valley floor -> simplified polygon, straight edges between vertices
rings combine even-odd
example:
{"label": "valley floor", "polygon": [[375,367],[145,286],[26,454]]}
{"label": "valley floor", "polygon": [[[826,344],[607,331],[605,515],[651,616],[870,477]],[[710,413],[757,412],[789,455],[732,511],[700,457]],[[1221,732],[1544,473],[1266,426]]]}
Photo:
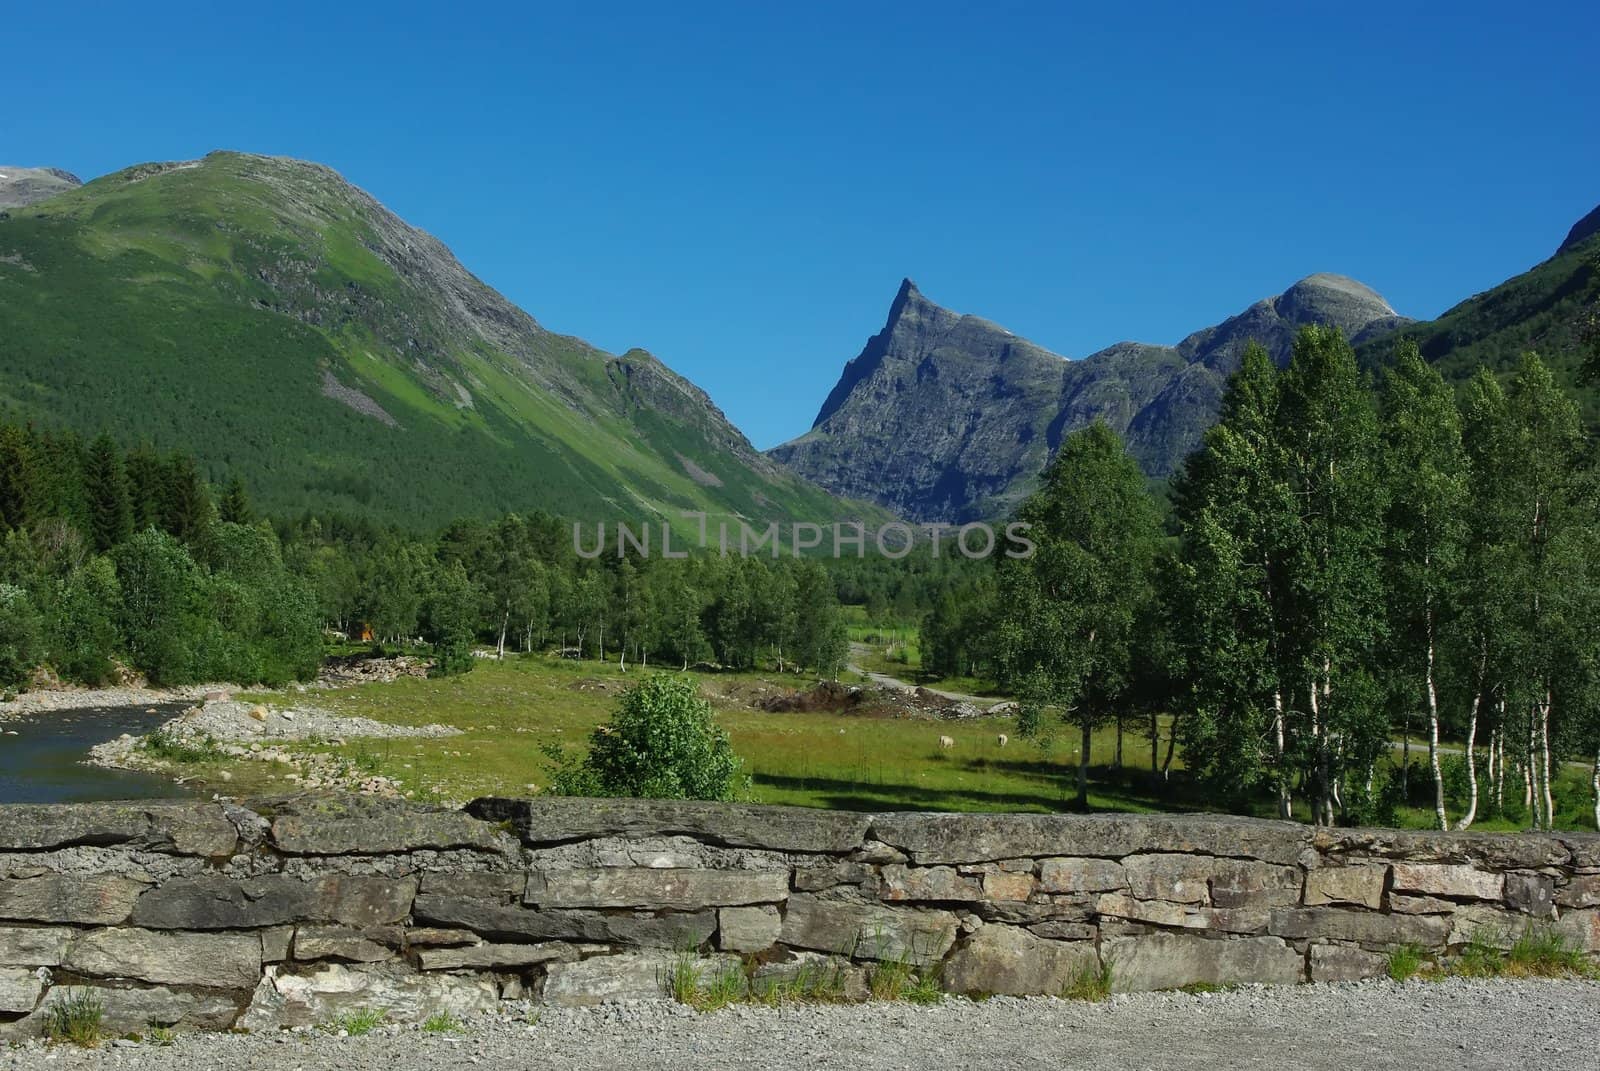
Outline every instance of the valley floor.
{"label": "valley floor", "polygon": [[457,1034],[428,1034],[412,1026],[381,1026],[365,1037],[342,1037],[320,1030],[271,1035],[188,1035],[167,1046],[123,1040],[92,1050],[34,1044],[0,1054],[0,1071],[115,1068],[119,1071],[196,1071],[211,1068],[365,1071],[441,1071],[466,1067],[679,1069],[840,1068],[861,1071],[930,1067],[1065,1068],[1111,1071],[1200,1067],[1316,1071],[1387,1067],[1471,1069],[1538,1067],[1545,1071],[1578,1071],[1596,1066],[1591,1027],[1600,1010],[1600,984],[1568,981],[1454,981],[1426,983],[1375,982],[1271,988],[1251,987],[1212,993],[1163,992],[1115,996],[1100,1005],[1043,998],[996,998],[979,1004],[955,998],[933,1006],[890,1004],[727,1009],[703,1015],[666,1002],[524,1012],[519,1009],[473,1021]]}

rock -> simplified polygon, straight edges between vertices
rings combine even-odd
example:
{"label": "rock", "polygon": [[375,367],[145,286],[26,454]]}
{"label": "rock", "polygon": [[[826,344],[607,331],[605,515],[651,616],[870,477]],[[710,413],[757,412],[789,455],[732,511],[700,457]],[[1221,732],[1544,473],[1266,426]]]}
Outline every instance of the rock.
{"label": "rock", "polygon": [[420,892],[468,897],[506,904],[521,902],[527,889],[529,876],[527,871],[450,873],[429,871],[421,876]]}
{"label": "rock", "polygon": [[776,987],[785,986],[797,991],[798,998],[804,1000],[820,994],[832,999],[861,1002],[871,999],[868,971],[837,956],[808,951],[788,951],[788,958],[758,965],[750,977],[750,987],[757,997],[769,996]]}
{"label": "rock", "polygon": [[395,958],[395,947],[401,943],[401,932],[398,927],[367,931],[338,926],[309,925],[296,928],[293,944],[293,959],[304,962],[327,959],[361,963],[379,962]]}
{"label": "rock", "polygon": [[255,989],[249,1007],[239,1021],[239,1027],[256,1033],[286,1027],[307,1027],[330,1022],[348,1013],[366,1010],[383,1012],[388,1018],[401,1022],[417,1022],[437,1013],[446,1013],[462,1021],[497,1009],[499,992],[493,978],[417,972],[395,965],[357,966],[331,964],[312,971],[294,974],[275,967],[268,970]]}
{"label": "rock", "polygon": [[83,875],[49,873],[33,877],[0,881],[0,919],[6,919],[86,925],[111,925],[127,921],[137,900],[148,886],[143,882],[117,875]]}
{"label": "rock", "polygon": [[1422,896],[1413,896],[1395,893],[1390,893],[1388,897],[1388,907],[1391,912],[1402,914],[1450,914],[1460,905],[1455,902],[1434,897]]}
{"label": "rock", "polygon": [[422,970],[477,969],[519,969],[547,962],[574,960],[578,958],[578,948],[565,942],[543,942],[532,944],[509,944],[483,943],[460,947],[423,948],[417,955]]}
{"label": "rock", "polygon": [[905,958],[920,965],[940,960],[954,943],[959,922],[953,913],[942,910],[888,907],[847,901],[823,900],[811,895],[794,895],[789,900],[780,935],[781,943],[792,947],[841,954],[852,958],[889,960]]}
{"label": "rock", "polygon": [[1041,864],[1039,886],[1042,891],[1056,893],[1105,892],[1121,890],[1127,887],[1127,878],[1120,863],[1109,859],[1064,857],[1044,859]]}
{"label": "rock", "polygon": [[24,1016],[34,1011],[44,990],[44,984],[33,971],[22,968],[0,968],[0,1016]]}
{"label": "rock", "polygon": [[946,991],[965,994],[1056,995],[1082,975],[1100,970],[1099,958],[1092,942],[1063,942],[1046,940],[1018,927],[989,924],[980,929],[945,961],[941,982]]}
{"label": "rock", "polygon": [[529,800],[482,798],[467,805],[467,813],[490,822],[509,821],[525,845],[534,846],[595,837],[627,834],[684,835],[726,846],[761,848],[782,852],[845,853],[863,846],[869,815],[807,808],[687,801],[542,797]]}
{"label": "rock", "polygon": [[1393,889],[1405,893],[1420,893],[1449,898],[1500,901],[1504,895],[1505,879],[1503,874],[1489,872],[1467,865],[1395,862],[1391,868]]}
{"label": "rock", "polygon": [[1171,927],[1204,928],[1210,915],[1205,909],[1198,906],[1159,900],[1142,900],[1120,893],[1108,893],[1097,898],[1095,910],[1098,915]]}
{"label": "rock", "polygon": [[92,985],[54,986],[37,1010],[25,1019],[13,1025],[14,1036],[37,1037],[45,1034],[50,1007],[54,1001],[82,993],[93,995],[103,1006],[100,1029],[105,1035],[145,1034],[153,1025],[181,1032],[228,1030],[240,1013],[239,1001],[226,992],[177,990],[161,986],[125,988]]}
{"label": "rock", "polygon": [[481,939],[469,930],[432,927],[416,927],[405,930],[406,944],[411,947],[455,947],[480,943]]}
{"label": "rock", "polygon": [[461,812],[421,806],[390,798],[352,797],[297,797],[272,803],[271,841],[279,851],[293,855],[377,854],[426,850],[471,849],[502,854],[511,847],[507,838],[489,824]]}
{"label": "rock", "polygon": [[271,874],[240,880],[212,874],[170,880],[142,895],[131,916],[135,925],[158,929],[212,930],[253,928],[305,921],[327,921],[362,928],[398,924],[408,916],[417,887],[417,879],[331,874],[309,881],[289,874]]}
{"label": "rock", "polygon": [[965,875],[948,866],[924,867],[910,867],[902,865],[890,865],[883,868],[879,897],[886,901],[981,901],[985,899],[981,875]]}
{"label": "rock", "polygon": [[873,816],[870,835],[907,853],[919,865],[982,863],[1011,858],[1057,856],[1094,856],[1120,858],[1148,850],[1151,845],[1160,845],[1168,851],[1252,859],[1284,865],[1295,864],[1311,842],[1312,829],[1297,823],[1202,815],[1146,815],[1124,814],[1062,815],[1002,814],[989,816],[981,823],[961,814],[895,813]]}
{"label": "rock", "polygon": [[[586,1006],[621,1001],[670,999],[670,976],[678,961],[677,954],[661,952],[634,952],[594,957],[577,962],[553,963],[547,969],[543,997],[544,1003],[560,1006]],[[718,970],[739,968],[736,957],[700,957],[695,961],[703,977],[708,978]]]}
{"label": "rock", "polygon": [[1434,916],[1386,914],[1333,907],[1272,909],[1269,925],[1270,934],[1294,940],[1319,939],[1357,943],[1366,946],[1392,947],[1401,944],[1414,943],[1433,950],[1442,946],[1451,933],[1448,919]]}
{"label": "rock", "polygon": [[1508,950],[1529,925],[1527,917],[1485,904],[1458,905],[1451,915],[1438,921],[1449,924],[1448,945],[1455,947],[1474,942]]}
{"label": "rock", "polygon": [[262,958],[264,963],[279,963],[289,959],[295,930],[293,926],[277,926],[261,930],[260,935],[262,946]]}
{"label": "rock", "polygon": [[1555,892],[1555,902],[1562,907],[1575,908],[1583,908],[1600,906],[1600,874],[1575,875]]}
{"label": "rock", "polygon": [[469,898],[423,894],[418,896],[412,911],[418,921],[430,925],[467,929],[495,941],[537,941],[560,940],[608,943],[655,948],[698,947],[710,939],[716,929],[716,912],[709,910],[698,912],[673,912],[655,916],[639,913],[609,913],[581,910],[541,910],[503,906]]}
{"label": "rock", "polygon": [[725,907],[718,911],[717,946],[726,951],[749,953],[765,951],[777,942],[781,931],[781,919],[777,908],[770,905],[748,907]]}
{"label": "rock", "polygon": [[1223,859],[1181,854],[1153,853],[1132,856],[1122,862],[1130,893],[1138,898],[1202,904],[1211,903],[1224,908],[1242,907],[1287,906],[1299,902],[1302,879],[1298,868],[1245,860]]}
{"label": "rock", "polygon": [[1193,984],[1227,985],[1252,983],[1273,984],[1292,984],[1303,980],[1304,962],[1301,954],[1276,937],[1210,938],[1201,936],[1159,933],[1105,941],[1101,951],[1111,965],[1112,989],[1123,992],[1177,988]]}
{"label": "rock", "polygon": [[1032,896],[1036,882],[1031,873],[1015,872],[1001,870],[984,873],[982,884],[985,899],[996,903],[1015,902],[1025,902]]}
{"label": "rock", "polygon": [[553,870],[531,874],[524,902],[557,908],[611,908],[630,907],[654,910],[692,910],[705,907],[780,902],[789,896],[788,872],[690,869],[616,868],[598,869]]}
{"label": "rock", "polygon": [[1091,923],[1075,922],[1048,921],[1033,924],[1027,927],[1029,931],[1040,937],[1060,941],[1093,941],[1098,933],[1098,927]]}
{"label": "rock", "polygon": [[247,990],[255,986],[262,972],[261,943],[255,934],[170,933],[130,928],[117,928],[85,932],[71,941],[62,965],[64,970],[97,977],[128,978],[165,985]]}
{"label": "rock", "polygon": [[1388,867],[1380,865],[1348,865],[1319,867],[1306,872],[1304,902],[1308,907],[1335,903],[1354,904],[1375,910],[1381,908]]}
{"label": "rock", "polygon": [[136,803],[0,804],[0,851],[34,851],[80,845],[120,846],[183,855],[222,857],[232,855],[238,843],[238,831],[218,804],[183,801],[141,801]]}
{"label": "rock", "polygon": [[1551,918],[1555,917],[1554,892],[1554,879],[1549,875],[1533,872],[1513,872],[1504,875],[1504,898],[1508,906],[1518,912],[1538,918]]}
{"label": "rock", "polygon": [[1445,833],[1433,831],[1360,828],[1319,827],[1314,832],[1314,847],[1325,856],[1374,859],[1385,858],[1411,863],[1442,863],[1463,865],[1466,869],[1535,869],[1569,864],[1579,849],[1579,841],[1570,842],[1551,835],[1528,833]]}
{"label": "rock", "polygon": [[1309,953],[1309,973],[1311,982],[1347,982],[1386,976],[1388,971],[1388,956],[1363,950],[1354,946],[1323,944],[1311,945]]}
{"label": "rock", "polygon": [[793,872],[793,886],[795,890],[812,892],[821,891],[841,885],[878,885],[878,876],[872,867],[856,861],[845,861],[814,865],[796,866]]}
{"label": "rock", "polygon": [[20,927],[2,926],[0,930],[0,965],[34,968],[59,966],[62,961],[68,942],[76,931],[58,927]]}
{"label": "rock", "polygon": [[1577,949],[1590,953],[1600,952],[1600,909],[1591,908],[1565,911],[1554,925],[1555,931],[1568,939]]}

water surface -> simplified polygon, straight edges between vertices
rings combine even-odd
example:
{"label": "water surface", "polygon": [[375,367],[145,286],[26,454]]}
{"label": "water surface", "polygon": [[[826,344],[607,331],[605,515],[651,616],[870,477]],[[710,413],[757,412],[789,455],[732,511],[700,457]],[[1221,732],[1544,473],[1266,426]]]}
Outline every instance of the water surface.
{"label": "water surface", "polygon": [[188,791],[164,777],[146,772],[107,769],[84,764],[91,746],[128,734],[143,735],[182,712],[190,704],[172,703],[150,707],[138,706],[86,708],[44,712],[0,723],[0,803],[50,803],[185,796]]}

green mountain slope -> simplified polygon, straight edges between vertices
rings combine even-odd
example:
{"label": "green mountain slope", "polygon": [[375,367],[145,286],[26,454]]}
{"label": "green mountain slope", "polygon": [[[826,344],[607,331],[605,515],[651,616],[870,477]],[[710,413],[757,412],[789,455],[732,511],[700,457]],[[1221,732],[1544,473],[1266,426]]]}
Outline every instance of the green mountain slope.
{"label": "green mountain slope", "polygon": [[1600,316],[1600,211],[1599,207],[1575,225],[1554,256],[1526,272],[1458,304],[1435,320],[1415,323],[1383,337],[1357,345],[1357,354],[1370,367],[1388,360],[1399,338],[1415,339],[1424,358],[1438,366],[1447,379],[1463,382],[1482,366],[1508,375],[1523,351],[1535,350],[1578,401],[1587,424],[1600,425],[1600,394],[1590,385],[1580,385],[1578,373],[1588,344],[1585,334]]}
{"label": "green mountain slope", "polygon": [[641,350],[617,357],[548,330],[465,270],[444,247],[323,166],[285,159],[215,152],[199,161],[136,166],[0,215],[0,416],[193,450],[216,476],[238,473],[268,510],[334,510],[417,525],[533,507],[586,520],[632,519],[693,509],[757,519],[884,518],[877,507],[841,501],[761,456],[699,389]]}

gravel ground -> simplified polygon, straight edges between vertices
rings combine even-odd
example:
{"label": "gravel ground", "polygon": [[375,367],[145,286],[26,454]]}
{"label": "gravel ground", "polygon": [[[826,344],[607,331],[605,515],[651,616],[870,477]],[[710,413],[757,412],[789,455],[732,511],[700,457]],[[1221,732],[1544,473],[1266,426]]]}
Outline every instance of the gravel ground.
{"label": "gravel ground", "polygon": [[66,687],[24,693],[7,702],[0,702],[0,722],[51,711],[129,706],[151,707],[175,702],[198,700],[209,692],[231,690],[231,685],[203,684],[173,688],[116,687],[95,689]]}
{"label": "gravel ground", "polygon": [[320,1031],[270,1035],[190,1035],[167,1047],[123,1041],[92,1051],[34,1045],[0,1053],[0,1069],[83,1067],[183,1071],[204,1069],[432,1071],[467,1067],[681,1069],[841,1067],[857,1071],[932,1068],[1079,1068],[1109,1071],[1162,1068],[1264,1068],[1309,1071],[1385,1068],[1594,1069],[1600,1062],[1592,1029],[1600,1010],[1600,984],[1575,982],[1456,980],[1400,985],[1384,982],[1268,989],[1252,987],[1211,994],[1125,994],[1098,1005],[1043,999],[998,998],[979,1004],[954,999],[933,1007],[891,1004],[773,1009],[739,1007],[703,1015],[666,1003],[541,1010],[532,1024],[520,1013],[483,1017],[458,1035],[425,1034],[412,1027],[383,1027],[363,1038],[347,1038]]}

